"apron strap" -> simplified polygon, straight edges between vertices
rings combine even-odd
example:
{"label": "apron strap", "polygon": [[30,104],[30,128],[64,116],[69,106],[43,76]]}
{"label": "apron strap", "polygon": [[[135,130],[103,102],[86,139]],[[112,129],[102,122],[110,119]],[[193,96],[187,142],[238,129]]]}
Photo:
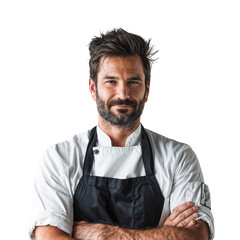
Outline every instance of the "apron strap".
{"label": "apron strap", "polygon": [[97,139],[96,126],[91,130],[90,135],[90,137],[86,152],[84,161],[83,170],[83,175],[87,175],[89,176],[91,171],[94,159],[93,150],[92,150],[96,145]]}
{"label": "apron strap", "polygon": [[154,175],[154,168],[153,157],[151,145],[147,134],[146,131],[142,125],[142,132],[141,130],[142,136],[141,144],[142,152],[142,156],[145,169],[146,175]]}

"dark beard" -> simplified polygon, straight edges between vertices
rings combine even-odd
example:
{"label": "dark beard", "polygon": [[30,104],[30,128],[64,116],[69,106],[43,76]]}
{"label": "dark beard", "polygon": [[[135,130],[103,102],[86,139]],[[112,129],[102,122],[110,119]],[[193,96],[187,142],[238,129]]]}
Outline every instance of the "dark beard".
{"label": "dark beard", "polygon": [[[142,100],[141,100],[138,105],[137,102],[129,99],[121,100],[121,99],[109,101],[106,110],[105,103],[99,96],[97,91],[96,98],[97,108],[99,113],[104,120],[108,121],[111,125],[120,126],[132,126],[141,115],[144,108],[145,102],[145,94],[144,96]],[[119,109],[118,111],[120,114],[120,116],[117,116],[109,110],[114,105],[129,105],[133,107],[134,111],[129,115],[127,114],[128,110],[126,109]]]}

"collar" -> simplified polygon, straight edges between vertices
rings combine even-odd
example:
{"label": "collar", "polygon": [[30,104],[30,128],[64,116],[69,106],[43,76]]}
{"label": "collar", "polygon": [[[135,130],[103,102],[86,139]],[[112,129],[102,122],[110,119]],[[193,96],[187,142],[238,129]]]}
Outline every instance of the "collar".
{"label": "collar", "polygon": [[[135,146],[140,144],[141,138],[141,124],[139,124],[138,128],[131,134],[128,137],[125,144],[125,147],[131,146]],[[97,145],[100,146],[112,146],[110,137],[98,126],[97,127],[97,136],[98,140]]]}

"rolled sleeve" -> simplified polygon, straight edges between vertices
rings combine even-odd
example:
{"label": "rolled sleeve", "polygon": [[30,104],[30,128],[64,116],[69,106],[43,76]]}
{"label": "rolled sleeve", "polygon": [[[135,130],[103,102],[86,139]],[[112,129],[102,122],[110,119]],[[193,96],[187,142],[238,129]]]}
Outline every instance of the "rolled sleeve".
{"label": "rolled sleeve", "polygon": [[173,187],[171,192],[170,205],[171,211],[176,207],[187,201],[191,201],[199,207],[198,213],[199,217],[197,220],[201,219],[207,223],[208,223],[210,231],[210,239],[214,239],[214,221],[213,216],[211,212],[211,204],[210,193],[208,187],[204,182],[203,176],[199,162],[195,154],[191,148],[187,144],[178,159],[178,164],[176,168],[174,179]]}
{"label": "rolled sleeve", "polygon": [[44,154],[42,160],[40,163],[40,167],[36,175],[35,183],[34,188],[33,211],[33,215],[29,230],[29,235],[31,239],[35,239],[34,230],[36,226],[44,226],[49,225],[57,227],[63,231],[71,235],[72,231],[73,219],[73,199],[70,187],[68,172],[69,167],[67,165],[63,154],[59,150],[57,146],[51,146]]}
{"label": "rolled sleeve", "polygon": [[37,216],[36,220],[33,220],[30,226],[29,233],[30,237],[34,240],[35,238],[34,231],[37,226],[45,226],[50,225],[56,227],[69,234],[70,236],[72,232],[72,222],[66,214],[62,213],[52,210],[44,211],[38,216]]}
{"label": "rolled sleeve", "polygon": [[185,200],[187,201],[191,201],[196,205],[199,207],[198,213],[200,217],[195,220],[200,220],[200,219],[208,223],[210,232],[210,239],[214,239],[214,225],[213,216],[211,210],[211,205],[210,192],[208,187],[205,183],[196,181],[198,182],[188,182],[186,192],[186,196]]}

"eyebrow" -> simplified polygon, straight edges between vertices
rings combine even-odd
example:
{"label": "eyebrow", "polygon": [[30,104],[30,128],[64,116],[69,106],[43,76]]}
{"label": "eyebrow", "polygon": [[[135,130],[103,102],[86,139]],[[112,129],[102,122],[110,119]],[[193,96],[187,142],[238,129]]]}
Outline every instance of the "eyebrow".
{"label": "eyebrow", "polygon": [[109,80],[114,79],[118,79],[118,77],[110,76],[106,75],[108,76],[106,76],[102,79],[111,79]]}
{"label": "eyebrow", "polygon": [[[120,78],[113,76],[107,75],[102,79],[115,80],[113,79],[118,79]],[[142,81],[142,78],[137,76],[135,77],[133,77],[127,78],[128,81],[131,80],[129,81],[134,80]]]}
{"label": "eyebrow", "polygon": [[132,77],[127,79],[128,80],[135,80],[142,81],[142,78],[140,77]]}

